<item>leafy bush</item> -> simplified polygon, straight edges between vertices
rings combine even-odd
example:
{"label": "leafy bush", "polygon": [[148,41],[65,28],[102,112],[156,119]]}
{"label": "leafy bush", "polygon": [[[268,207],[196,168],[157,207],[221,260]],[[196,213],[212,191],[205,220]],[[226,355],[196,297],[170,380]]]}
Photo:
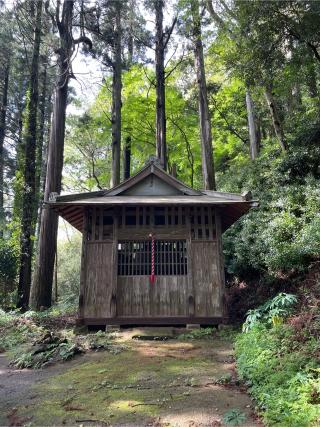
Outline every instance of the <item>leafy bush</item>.
{"label": "leafy bush", "polygon": [[0,351],[8,351],[8,355],[12,365],[18,368],[33,368],[37,369],[51,364],[71,359],[76,355],[88,351],[98,351],[102,350],[107,351],[113,354],[117,354],[125,350],[126,346],[112,342],[117,335],[114,333],[107,333],[99,331],[95,334],[77,335],[73,329],[74,323],[69,321],[69,317],[64,314],[65,307],[57,306],[43,312],[37,312],[29,311],[23,314],[16,312],[6,313],[0,309]]}
{"label": "leafy bush", "polygon": [[271,275],[277,278],[278,272],[287,274],[293,270],[298,271],[303,271],[309,266],[310,262],[319,257],[320,249],[320,189],[319,185],[320,167],[319,147],[320,135],[320,127],[319,124],[304,130],[295,139],[290,142],[290,148],[284,157],[280,155],[277,147],[271,144],[263,148],[261,155],[253,162],[247,159],[234,159],[232,165],[232,173],[220,174],[218,178],[219,189],[226,191],[241,192],[252,189],[254,198],[260,199],[260,208],[252,210],[224,234],[224,246],[226,265],[228,272],[242,278]]}
{"label": "leafy bush", "polygon": [[224,248],[227,268],[229,273],[244,277],[252,276],[258,273],[276,275],[279,271],[287,273],[293,270],[302,271],[306,269],[312,260],[318,258],[320,251],[320,189],[317,181],[309,178],[306,184],[274,188],[261,192],[257,195],[260,199],[261,207],[257,210],[253,210],[224,234]]}
{"label": "leafy bush", "polygon": [[0,303],[2,307],[14,307],[15,303],[15,298],[14,294],[16,282],[18,259],[16,248],[12,245],[10,241],[0,239]]}
{"label": "leafy bush", "polygon": [[293,306],[297,303],[297,298],[294,294],[280,293],[277,296],[270,300],[268,300],[262,305],[255,309],[248,311],[246,320],[243,326],[243,331],[247,332],[259,323],[263,322],[269,324],[277,325],[282,323],[283,319],[287,317],[292,311]]}
{"label": "leafy bush", "polygon": [[184,340],[189,339],[193,340],[192,339],[196,340],[197,339],[208,339],[213,337],[214,332],[213,328],[202,328],[198,329],[195,329],[191,331],[184,334],[179,335],[179,339]]}
{"label": "leafy bush", "polygon": [[9,350],[17,348],[20,344],[28,343],[38,338],[44,331],[43,327],[35,323],[33,320],[28,318],[24,315],[20,315],[14,312],[9,313],[5,313],[1,311],[0,314],[0,348],[3,350]]}
{"label": "leafy bush", "polygon": [[34,342],[33,347],[25,351],[17,351],[10,364],[20,369],[29,368],[39,369],[50,364],[71,359],[76,355],[84,352],[84,350],[73,342],[66,339],[61,338],[56,335],[48,333],[45,333],[44,338],[39,341]]}
{"label": "leafy bush", "polygon": [[239,426],[243,424],[246,420],[246,415],[238,410],[239,409],[232,409],[228,411],[223,415],[223,422],[228,426]]}
{"label": "leafy bush", "polygon": [[12,321],[12,314],[9,313],[4,311],[5,310],[0,309],[0,327],[6,325]]}
{"label": "leafy bush", "polygon": [[[59,316],[72,315],[76,313],[77,313],[78,307],[78,295],[70,294],[72,295],[62,295],[58,302],[51,307],[47,310],[41,313],[45,316],[55,317]],[[36,313],[40,315],[42,314],[40,313]]]}
{"label": "leafy bush", "polygon": [[267,426],[296,427],[319,425],[320,421],[320,373],[319,364],[315,356],[320,349],[320,342],[314,337],[308,336],[302,346],[296,339],[293,328],[286,324],[278,325],[272,328],[259,322],[247,332],[239,335],[236,340],[237,367],[240,378],[246,381],[250,392],[255,399]]}
{"label": "leafy bush", "polygon": [[63,304],[67,310],[69,305],[71,306],[78,304],[80,277],[81,255],[81,234],[74,231],[71,227],[66,225],[65,232],[69,238],[58,241],[58,285],[59,305]]}

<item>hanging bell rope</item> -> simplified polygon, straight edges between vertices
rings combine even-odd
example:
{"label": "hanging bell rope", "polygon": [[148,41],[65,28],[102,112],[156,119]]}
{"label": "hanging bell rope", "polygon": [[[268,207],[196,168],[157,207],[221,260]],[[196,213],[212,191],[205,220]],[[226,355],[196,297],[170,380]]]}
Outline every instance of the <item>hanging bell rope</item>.
{"label": "hanging bell rope", "polygon": [[151,274],[149,278],[150,280],[150,284],[154,284],[155,282],[155,241],[154,234],[150,232],[149,236],[151,239]]}

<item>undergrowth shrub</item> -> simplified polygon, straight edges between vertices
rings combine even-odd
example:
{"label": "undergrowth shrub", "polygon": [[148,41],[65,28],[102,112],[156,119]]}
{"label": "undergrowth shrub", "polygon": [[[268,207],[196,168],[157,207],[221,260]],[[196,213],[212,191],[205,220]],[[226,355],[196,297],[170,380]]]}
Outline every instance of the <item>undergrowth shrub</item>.
{"label": "undergrowth shrub", "polygon": [[32,312],[28,312],[21,314],[15,311],[9,312],[5,312],[2,310],[0,310],[0,349],[3,351],[11,350],[23,344],[31,342],[36,339],[43,334],[44,330],[42,325],[34,321],[34,319],[31,315]]}
{"label": "undergrowth shrub", "polygon": [[18,261],[18,256],[16,248],[11,243],[11,242],[0,239],[0,306],[7,309],[7,308],[15,306],[15,294],[16,280]]}
{"label": "undergrowth shrub", "polygon": [[236,340],[236,347],[237,367],[240,378],[246,381],[250,391],[262,413],[263,419],[268,426],[299,427],[307,427],[319,425],[320,421],[320,366],[315,355],[319,354],[320,344],[316,338],[311,336],[304,341],[303,345],[296,341],[293,327],[286,324],[278,325],[270,328],[266,324],[258,323],[248,332],[239,335]]}
{"label": "undergrowth shrub", "polygon": [[180,335],[179,335],[178,339],[181,340],[189,339],[191,340],[204,339],[208,339],[212,338],[215,332],[216,331],[212,328],[208,327],[209,328],[205,328],[195,329]]}
{"label": "undergrowth shrub", "polygon": [[12,366],[19,368],[41,368],[51,364],[71,359],[78,354],[90,351],[107,351],[113,354],[117,354],[127,349],[124,345],[113,342],[116,335],[113,333],[105,333],[100,331],[95,334],[90,334],[80,335],[74,331],[75,324],[69,321],[69,317],[66,315],[64,306],[57,306],[42,312],[37,312],[29,311],[23,314],[16,312],[6,313],[0,309],[0,351],[6,351]]}
{"label": "undergrowth shrub", "polygon": [[243,331],[247,332],[253,327],[259,323],[264,322],[270,325],[277,325],[282,323],[285,318],[289,316],[292,312],[294,306],[297,302],[297,298],[295,295],[286,293],[280,293],[272,299],[267,300],[264,304],[255,309],[248,311],[246,320],[243,325]]}
{"label": "undergrowth shrub", "polygon": [[[81,252],[82,243],[81,238],[81,234],[72,230],[72,227],[64,223],[66,228],[65,230],[68,237],[67,239],[60,239],[58,242],[58,302],[64,304],[68,309],[68,304],[75,305],[78,303],[80,278]],[[60,226],[63,230],[61,222]]]}

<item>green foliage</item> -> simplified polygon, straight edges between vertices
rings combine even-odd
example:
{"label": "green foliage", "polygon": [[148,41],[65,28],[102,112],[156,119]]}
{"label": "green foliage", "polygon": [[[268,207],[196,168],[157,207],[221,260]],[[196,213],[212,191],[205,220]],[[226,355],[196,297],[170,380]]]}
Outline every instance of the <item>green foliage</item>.
{"label": "green foliage", "polygon": [[215,382],[215,384],[219,384],[224,385],[231,384],[233,380],[232,374],[231,373],[227,373],[227,374],[220,376]]}
{"label": "green foliage", "polygon": [[297,298],[294,294],[280,293],[272,299],[269,300],[259,307],[255,309],[248,311],[245,323],[243,325],[243,331],[248,332],[255,326],[259,323],[263,323],[276,325],[281,324],[284,319],[291,314],[294,306],[297,302]]}
{"label": "green foliage", "polygon": [[8,313],[1,309],[0,310],[0,327],[7,325],[12,320],[12,316]]}
{"label": "green foliage", "polygon": [[191,340],[204,339],[208,339],[212,338],[214,333],[214,329],[212,328],[202,328],[198,329],[195,329],[189,332],[179,335],[179,340]]}
{"label": "green foliage", "polygon": [[15,349],[19,346],[26,343],[38,338],[43,332],[43,328],[34,323],[33,321],[23,316],[20,317],[18,314],[14,313],[9,314],[1,311],[0,314],[0,348],[3,350],[10,350]]}
{"label": "green foliage", "polygon": [[[313,128],[307,135],[305,131],[304,136],[309,135],[309,143],[300,155],[304,158],[297,159],[299,151],[293,148],[301,143],[301,136],[297,138],[286,156],[280,158],[277,152],[277,148],[267,150],[254,162],[243,160],[234,162],[234,175],[219,175],[220,186],[225,190],[236,192],[254,188],[254,196],[258,198],[260,202],[259,210],[253,210],[225,233],[224,239],[227,270],[231,273],[243,277],[258,273],[276,276],[280,272],[287,273],[293,270],[300,271],[306,269],[312,260],[317,258],[320,251],[319,217],[320,205],[320,197],[317,173],[319,166],[319,157],[313,147],[319,143],[319,135]],[[301,168],[298,174],[298,167],[294,166],[298,161],[306,166]]]}
{"label": "green foliage", "polygon": [[26,350],[26,352],[17,351],[15,356],[11,362],[11,365],[16,367],[19,369],[29,368],[38,369],[42,368],[47,365],[61,361],[66,361],[83,352],[83,350],[72,342],[64,340],[62,341],[54,342],[48,345],[42,347],[38,346],[31,350]]}
{"label": "green foliage", "polygon": [[14,294],[16,282],[16,278],[18,262],[18,257],[16,249],[11,242],[0,238],[0,302],[2,306],[6,308],[14,306]]}
{"label": "green foliage", "polygon": [[31,368],[38,369],[54,363],[68,360],[79,354],[89,351],[107,351],[113,354],[118,354],[126,349],[126,346],[114,343],[115,334],[102,332],[100,331],[95,334],[80,335],[73,331],[74,326],[72,322],[68,324],[66,314],[67,310],[65,305],[53,307],[49,310],[42,312],[34,312],[30,311],[23,314],[16,312],[6,313],[0,309],[0,347],[1,351],[7,351],[12,365],[20,369],[25,368]]}
{"label": "green foliage", "polygon": [[105,115],[105,106],[101,107],[101,111],[98,116],[93,109],[90,109],[80,116],[72,116],[68,117],[66,134],[66,141],[64,165],[64,183],[73,190],[84,191],[92,191],[98,188],[107,188],[110,179],[111,157],[111,125]]}
{"label": "green foliage", "polygon": [[81,253],[82,243],[82,235],[78,232],[71,228],[68,224],[65,223],[60,225],[60,231],[64,234],[64,238],[61,238],[58,242],[58,305],[55,310],[63,311],[63,307],[68,312],[76,312],[75,307],[78,302],[80,279]]}
{"label": "green foliage", "polygon": [[317,425],[320,421],[320,386],[319,365],[315,356],[320,348],[319,341],[313,336],[307,336],[303,343],[297,341],[292,327],[286,324],[278,325],[270,329],[264,324],[258,323],[246,333],[239,335],[236,340],[237,369],[241,379],[245,380],[249,386],[249,390],[261,411],[264,422],[269,426],[298,427]]}
{"label": "green foliage", "polygon": [[227,325],[223,325],[219,327],[221,328],[217,331],[217,336],[221,339],[225,341],[234,341],[234,340],[236,336],[239,332],[239,330],[238,326],[230,325],[231,324]]}
{"label": "green foliage", "polygon": [[60,297],[58,302],[54,304],[47,310],[43,312],[36,312],[38,313],[32,312],[40,318],[48,318],[46,319],[54,318],[60,316],[74,316],[78,309],[78,294],[67,294]]}
{"label": "green foliage", "polygon": [[242,412],[237,409],[232,409],[228,411],[223,415],[223,422],[228,426],[241,426],[246,420],[246,415]]}

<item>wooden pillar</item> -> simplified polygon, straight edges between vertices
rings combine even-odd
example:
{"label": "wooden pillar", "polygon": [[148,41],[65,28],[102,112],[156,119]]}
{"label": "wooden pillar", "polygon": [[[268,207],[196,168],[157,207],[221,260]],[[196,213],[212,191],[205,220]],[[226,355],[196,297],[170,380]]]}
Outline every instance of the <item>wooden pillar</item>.
{"label": "wooden pillar", "polygon": [[81,264],[80,276],[79,309],[79,322],[81,323],[84,317],[84,307],[86,279],[86,251],[87,241],[88,219],[88,210],[84,209],[83,214],[83,222],[82,241]]}
{"label": "wooden pillar", "polygon": [[192,257],[192,241],[191,234],[190,207],[186,207],[185,210],[186,225],[187,233],[186,246],[187,244],[187,256],[188,274],[187,272],[188,278],[188,292],[186,304],[187,304],[189,317],[193,317],[195,314],[195,293],[193,279],[193,271],[192,266],[193,262]]}
{"label": "wooden pillar", "polygon": [[[113,239],[112,262],[112,287],[110,305],[110,313],[113,318],[117,316],[117,288],[118,266],[118,237],[119,215],[121,214],[123,215],[122,220],[123,222],[125,220],[125,216],[122,211],[120,214],[120,210],[115,208],[113,214]],[[121,223],[124,224],[124,222]]]}
{"label": "wooden pillar", "polygon": [[224,318],[226,316],[227,312],[225,304],[225,284],[224,261],[223,257],[222,238],[221,214],[221,212],[219,209],[216,209],[215,212],[216,243],[217,265],[218,276],[219,280],[220,300],[221,310],[222,310],[221,314]]}

